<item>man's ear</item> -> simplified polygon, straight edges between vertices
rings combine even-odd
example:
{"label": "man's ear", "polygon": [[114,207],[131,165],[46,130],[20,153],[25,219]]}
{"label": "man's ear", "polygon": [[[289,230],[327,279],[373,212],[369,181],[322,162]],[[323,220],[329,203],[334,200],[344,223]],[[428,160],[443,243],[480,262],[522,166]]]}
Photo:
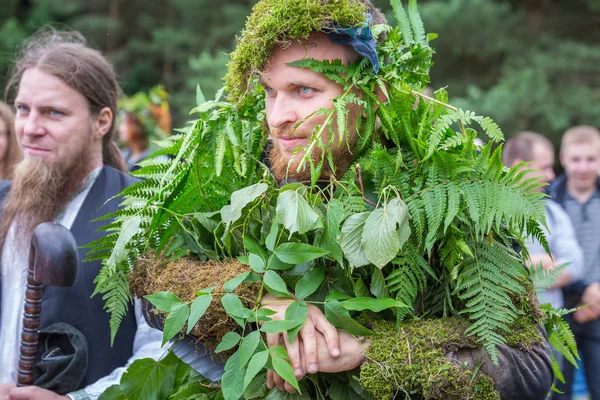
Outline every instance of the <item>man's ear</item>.
{"label": "man's ear", "polygon": [[108,133],[111,127],[113,120],[113,114],[111,109],[107,107],[103,107],[95,119],[93,132],[93,136],[101,139],[104,135]]}

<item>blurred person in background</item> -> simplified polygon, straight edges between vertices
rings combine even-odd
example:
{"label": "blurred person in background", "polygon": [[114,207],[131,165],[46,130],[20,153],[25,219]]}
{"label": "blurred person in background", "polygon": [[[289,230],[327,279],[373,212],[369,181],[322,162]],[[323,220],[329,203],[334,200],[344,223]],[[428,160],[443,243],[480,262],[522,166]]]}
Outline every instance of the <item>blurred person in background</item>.
{"label": "blurred person in background", "polygon": [[[555,308],[560,309],[564,307],[564,300],[561,288],[569,283],[583,279],[583,272],[584,264],[583,253],[577,241],[574,229],[567,213],[553,199],[547,199],[545,207],[548,230],[544,230],[552,256],[548,255],[543,247],[537,240],[530,238],[526,244],[530,256],[529,269],[542,269],[541,273],[549,273],[562,264],[568,264],[557,277],[554,284],[546,290],[538,291],[539,304],[549,303]],[[503,150],[503,161],[507,166],[514,167],[519,163],[525,162],[530,164],[521,167],[529,171],[524,179],[538,178],[539,182],[547,184],[554,180],[555,174],[553,169],[555,160],[554,145],[545,137],[535,132],[525,131],[519,133],[505,143]],[[555,349],[554,356],[562,369],[565,363],[564,357]],[[545,187],[539,187],[540,192]]]}
{"label": "blurred person in background", "polygon": [[[582,125],[570,128],[563,135],[561,145],[560,160],[565,172],[550,185],[548,193],[568,214],[573,224],[578,242],[584,253],[584,279],[563,287],[565,307],[587,306],[566,317],[574,333],[580,355],[583,362],[591,400],[600,400],[600,380],[596,379],[600,368],[600,192],[599,168],[600,164],[600,131],[594,127]],[[566,362],[564,373],[566,384],[557,385],[563,395],[557,394],[555,398],[563,400],[572,398],[574,368]]]}
{"label": "blurred person in background", "polygon": [[15,165],[21,160],[22,156],[21,150],[17,142],[14,127],[14,114],[10,106],[0,101],[0,180],[11,179]]}
{"label": "blurred person in background", "polygon": [[[530,268],[540,267],[547,271],[553,270],[560,264],[568,264],[553,286],[548,290],[538,293],[540,303],[550,303],[557,309],[564,307],[564,300],[561,288],[569,283],[583,279],[583,253],[577,241],[573,227],[569,217],[559,204],[551,199],[546,199],[546,219],[549,230],[545,232],[552,256],[548,255],[540,243],[532,239],[527,244],[527,248],[530,254]],[[503,161],[508,166],[513,167],[519,163],[525,162],[530,163],[522,168],[529,170],[525,178],[538,178],[539,182],[547,184],[554,180],[555,174],[553,169],[555,157],[554,147],[548,139],[540,134],[534,132],[524,131],[507,141],[503,149]],[[541,186],[540,191],[545,189]]]}
{"label": "blurred person in background", "polygon": [[140,92],[131,97],[121,99],[119,103],[122,115],[118,130],[119,134],[119,140],[124,147],[121,151],[130,173],[140,168],[138,164],[157,149],[152,145],[152,141],[166,138],[169,134],[171,129],[171,117],[167,100],[168,95],[161,85],[157,85],[150,90],[148,94]]}

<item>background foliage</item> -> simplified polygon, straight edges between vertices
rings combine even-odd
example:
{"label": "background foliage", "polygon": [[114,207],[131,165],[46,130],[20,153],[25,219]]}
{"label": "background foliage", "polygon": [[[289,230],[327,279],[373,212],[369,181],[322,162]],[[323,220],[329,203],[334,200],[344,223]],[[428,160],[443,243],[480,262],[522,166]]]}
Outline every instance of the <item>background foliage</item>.
{"label": "background foliage", "polygon": [[[433,42],[437,52],[433,59],[444,68],[432,68],[432,84],[435,89],[446,85],[454,103],[465,109],[475,109],[478,113],[491,116],[502,128],[508,138],[521,129],[536,130],[548,136],[556,143],[564,130],[574,124],[600,125],[600,75],[598,71],[600,60],[600,0],[421,0],[419,8],[427,31],[439,33],[440,38]],[[81,30],[92,44],[107,53],[114,63],[126,94],[148,89],[160,81],[172,95],[172,108],[175,114],[174,127],[184,124],[188,110],[194,105],[195,86],[199,83],[207,97],[211,98],[220,86],[228,53],[234,47],[234,38],[240,31],[255,0],[222,0],[217,3],[206,0],[2,0],[3,7],[0,16],[0,84],[3,80],[18,44],[40,26],[50,23],[59,23]],[[387,0],[373,0],[393,19]]]}

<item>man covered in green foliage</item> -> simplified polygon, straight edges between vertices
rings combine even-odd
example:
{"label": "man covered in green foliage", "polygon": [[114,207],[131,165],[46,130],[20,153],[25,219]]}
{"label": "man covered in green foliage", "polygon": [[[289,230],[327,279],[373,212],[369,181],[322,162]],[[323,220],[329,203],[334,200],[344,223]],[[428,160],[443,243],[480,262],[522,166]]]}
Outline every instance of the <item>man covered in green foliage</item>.
{"label": "man covered in green foliage", "polygon": [[[545,399],[552,382],[552,364],[539,307],[523,261],[527,256],[513,249],[532,235],[548,250],[541,226],[545,217],[539,181],[525,177],[526,171],[505,168],[501,160],[502,132],[491,119],[451,106],[443,88],[432,97],[424,95],[433,52],[413,0],[405,7],[397,0],[391,4],[399,27],[387,26],[381,13],[366,0],[262,0],[256,5],[229,63],[226,79],[227,100],[207,101],[198,90],[195,121],[181,134],[165,140],[159,153],[173,156],[173,160],[150,159],[138,172],[146,180],[126,190],[127,206],[115,216],[116,235],[90,246],[104,257],[105,266],[97,278],[97,291],[105,296],[114,327],[127,306],[123,287],[145,297],[165,316],[163,342],[180,333],[194,333],[210,349],[209,340],[216,339],[215,353],[229,352],[216,398],[284,398],[284,391],[296,391],[299,399],[393,398],[430,399]],[[475,123],[490,140],[477,150]],[[160,390],[189,390],[172,382]],[[158,260],[153,255],[181,261],[180,266]],[[555,341],[572,350],[565,333]],[[163,285],[167,271],[174,272],[171,285]],[[123,384],[112,393],[132,391],[131,385]],[[160,367],[175,368],[171,356]],[[217,325],[222,336],[207,338]],[[201,371],[207,377],[216,370],[210,366]],[[196,390],[210,390],[210,385],[196,386]],[[144,376],[143,365],[135,373]],[[223,318],[213,319],[218,309]]]}
{"label": "man covered in green foliage", "polygon": [[[315,176],[315,164],[322,167],[316,173],[320,182],[341,179],[360,153],[360,120],[363,116],[365,94],[356,88],[349,90],[357,97],[346,104],[345,117],[332,123],[327,120],[328,114],[320,110],[333,110],[335,99],[343,95],[346,88],[325,75],[298,63],[310,59],[347,65],[368,59],[367,66],[377,72],[379,59],[370,28],[385,23],[385,17],[368,1],[335,1],[303,7],[276,0],[265,0],[256,5],[230,63],[227,81],[231,95],[242,103],[251,73],[258,72],[265,95],[266,122],[269,134],[268,160],[275,179],[281,183],[297,181],[309,182]],[[484,349],[472,349],[476,343],[464,337],[466,328],[459,323],[456,327],[464,336],[444,342],[444,333],[455,321],[436,320],[433,325],[396,327],[392,324],[374,324],[376,335],[368,340],[350,335],[343,330],[336,331],[317,307],[311,306],[305,323],[294,343],[288,343],[283,334],[267,334],[267,341],[271,347],[285,342],[296,375],[299,379],[306,373],[348,371],[362,365],[361,382],[377,397],[387,397],[397,392],[410,392],[401,386],[393,387],[397,380],[394,368],[402,374],[411,373],[406,364],[411,364],[410,349],[399,350],[413,333],[428,351],[448,360],[447,364],[461,364],[472,371],[478,370],[491,378],[502,399],[543,399],[548,392],[552,379],[547,343],[536,330],[531,331],[539,338],[526,346],[500,346],[498,363],[494,364]],[[425,386],[434,382],[429,395],[433,398],[460,398],[466,394],[452,397],[453,390],[445,380],[463,379],[458,385],[473,385],[477,374],[448,378],[449,374],[440,374],[427,383],[419,383]],[[279,313],[272,317],[282,319],[291,301],[266,297],[262,301]],[[269,371],[267,385],[294,392],[293,387],[273,372]],[[386,96],[386,86],[373,85],[371,93],[383,101]],[[421,353],[421,368],[444,369],[444,362],[435,366]],[[494,398],[492,392],[481,390],[472,392],[473,398]],[[351,29],[341,27],[357,25],[357,18],[363,18],[363,24]],[[379,137],[386,146],[393,147],[393,141]],[[382,362],[389,369],[385,375],[380,367]],[[538,308],[533,300],[527,309]],[[285,25],[282,29],[273,29],[279,24]],[[276,21],[284,15],[289,19]],[[380,131],[371,134],[384,136]],[[415,382],[420,372],[415,372]],[[348,124],[343,129],[339,124]]]}

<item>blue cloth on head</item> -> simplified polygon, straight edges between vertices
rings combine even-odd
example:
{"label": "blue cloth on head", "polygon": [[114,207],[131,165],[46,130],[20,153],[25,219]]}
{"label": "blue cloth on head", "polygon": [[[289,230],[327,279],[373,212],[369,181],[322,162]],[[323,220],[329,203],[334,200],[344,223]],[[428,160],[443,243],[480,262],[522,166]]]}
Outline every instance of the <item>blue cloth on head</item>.
{"label": "blue cloth on head", "polygon": [[370,25],[372,18],[371,14],[367,14],[367,18],[362,26],[356,27],[346,28],[335,25],[331,29],[331,31],[326,32],[329,37],[335,44],[342,45],[350,45],[356,50],[358,54],[368,59],[371,63],[375,74],[377,74],[379,69],[378,62],[378,56],[376,50],[376,43],[373,37]]}

